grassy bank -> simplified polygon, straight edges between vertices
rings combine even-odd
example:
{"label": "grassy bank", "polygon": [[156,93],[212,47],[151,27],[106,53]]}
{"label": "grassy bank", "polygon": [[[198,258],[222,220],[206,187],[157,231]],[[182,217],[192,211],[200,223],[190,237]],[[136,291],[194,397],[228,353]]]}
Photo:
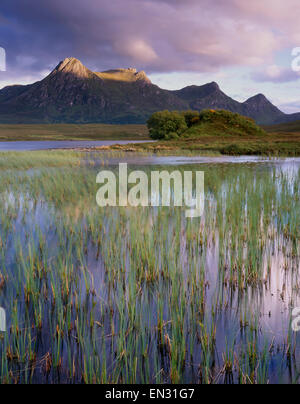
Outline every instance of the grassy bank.
{"label": "grassy bank", "polygon": [[296,133],[300,134],[300,121],[293,121],[295,122],[291,122],[274,125],[264,126],[264,128],[267,132],[274,133],[285,133],[287,134],[292,133]]}
{"label": "grassy bank", "polygon": [[50,140],[54,141],[63,140],[148,140],[148,131],[145,125],[114,125],[96,124],[78,125],[70,124],[36,125],[16,125],[0,124],[0,141],[41,141]]}
{"label": "grassy bank", "polygon": [[[246,117],[223,110],[205,110],[200,113],[195,111],[177,112],[164,111],[158,112],[152,115],[148,122],[149,131],[152,139],[158,140],[158,144],[149,144],[138,146],[139,150],[162,151],[182,151],[187,150],[201,153],[205,152],[218,153],[226,155],[261,155],[300,156],[300,131],[283,132],[272,128],[268,128],[269,132],[256,124],[253,120]],[[124,149],[128,149],[128,145]]]}
{"label": "grassy bank", "polygon": [[154,143],[138,144],[134,145],[112,146],[111,149],[117,149],[125,151],[138,151],[161,152],[172,153],[180,151],[201,152],[216,154],[217,153],[225,155],[259,155],[282,156],[300,156],[300,133],[268,133],[264,136],[254,137],[249,136],[241,137],[232,136],[228,135],[223,137],[210,135],[200,137],[194,137],[177,140],[161,141]]}
{"label": "grassy bank", "polygon": [[[191,132],[189,137],[174,140],[162,141],[155,143],[131,145],[115,146],[110,148],[115,150],[118,149],[124,151],[140,151],[171,153],[190,152],[195,153],[235,155],[263,155],[300,156],[300,129],[296,130],[300,124],[298,122],[298,126],[294,124],[266,127],[267,133],[263,136],[244,136],[227,134],[221,135],[208,132],[200,137]],[[61,125],[0,125],[0,141],[33,141],[52,140],[56,141],[63,140],[149,140],[148,128],[144,125],[103,125],[99,124],[87,125]]]}
{"label": "grassy bank", "polygon": [[36,168],[40,168],[44,166],[49,167],[71,167],[80,166],[82,163],[82,153],[74,151],[57,150],[53,151],[37,151],[15,152],[10,152],[0,153],[0,170],[27,170]]}

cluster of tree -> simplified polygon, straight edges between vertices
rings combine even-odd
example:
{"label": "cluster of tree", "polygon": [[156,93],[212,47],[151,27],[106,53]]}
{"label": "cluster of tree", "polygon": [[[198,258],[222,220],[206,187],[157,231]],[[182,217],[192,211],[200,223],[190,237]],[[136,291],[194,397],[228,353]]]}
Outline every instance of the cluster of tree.
{"label": "cluster of tree", "polygon": [[[203,133],[215,132],[213,134],[222,134],[226,133],[238,135],[261,135],[265,134],[264,130],[257,125],[254,120],[232,112],[224,110],[214,110],[204,110],[200,112],[196,111],[186,111],[182,112],[174,111],[173,112],[167,111],[155,112],[150,118],[147,123],[151,138],[158,140],[162,140],[177,139],[183,136],[189,136],[195,133],[199,136]],[[196,131],[188,130],[196,125]]]}
{"label": "cluster of tree", "polygon": [[155,112],[150,118],[147,123],[151,138],[157,140],[163,140],[175,139],[179,138],[186,130],[200,121],[200,113],[196,111],[187,111],[181,112],[164,110],[166,111]]}

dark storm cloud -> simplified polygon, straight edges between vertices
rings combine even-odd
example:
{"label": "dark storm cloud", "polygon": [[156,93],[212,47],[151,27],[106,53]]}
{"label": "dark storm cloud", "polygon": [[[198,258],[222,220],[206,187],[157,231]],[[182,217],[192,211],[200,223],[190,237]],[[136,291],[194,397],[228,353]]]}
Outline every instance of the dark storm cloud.
{"label": "dark storm cloud", "polygon": [[[77,57],[91,69],[102,70],[110,68],[132,66],[152,72],[187,71],[214,71],[223,67],[238,65],[250,66],[269,63],[275,51],[297,39],[298,31],[299,11],[298,0],[286,0],[283,5],[281,0],[255,0],[249,1],[239,0],[84,0],[1,0],[0,11],[0,45],[6,49],[8,60],[8,75],[13,76],[32,74],[53,68],[63,58],[71,56]],[[287,17],[286,11],[295,5],[294,12]]]}

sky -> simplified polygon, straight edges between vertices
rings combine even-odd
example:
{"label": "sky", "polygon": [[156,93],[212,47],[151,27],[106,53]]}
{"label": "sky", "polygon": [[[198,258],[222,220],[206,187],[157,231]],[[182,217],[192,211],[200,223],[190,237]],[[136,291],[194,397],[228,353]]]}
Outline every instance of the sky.
{"label": "sky", "polygon": [[28,84],[42,79],[65,57],[76,57],[91,70],[100,71],[122,67],[133,67],[145,71],[153,82],[163,88],[178,89],[191,84],[201,85],[215,80],[225,93],[242,102],[257,93],[263,93],[274,103],[287,113],[300,112],[300,73],[295,71],[300,65],[300,31],[300,0],[107,0],[0,0],[0,46],[4,51],[0,52],[0,70],[4,70],[3,54],[6,53],[6,71],[0,71],[0,88],[12,84]]}

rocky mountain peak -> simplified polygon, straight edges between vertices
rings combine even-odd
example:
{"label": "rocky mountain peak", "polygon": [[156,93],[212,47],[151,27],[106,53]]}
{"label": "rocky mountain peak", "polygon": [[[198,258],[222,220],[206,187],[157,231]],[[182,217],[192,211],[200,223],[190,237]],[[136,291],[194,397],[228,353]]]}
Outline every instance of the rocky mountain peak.
{"label": "rocky mountain peak", "polygon": [[208,87],[212,90],[216,90],[214,91],[220,90],[220,88],[218,84],[219,83],[213,82],[209,83],[208,82],[207,87]]}
{"label": "rocky mountain peak", "polygon": [[267,99],[264,95],[260,93],[250,98],[243,104],[245,108],[244,114],[255,119],[259,122],[262,122],[266,124],[270,124],[277,120],[285,116],[285,114],[281,111]]}
{"label": "rocky mountain peak", "polygon": [[70,58],[66,58],[62,61],[57,66],[52,73],[53,74],[61,73],[66,74],[70,74],[79,78],[87,78],[90,76],[90,72],[78,59],[71,57]]}
{"label": "rocky mountain peak", "polygon": [[151,84],[151,82],[144,71],[138,72],[138,70],[134,68],[120,69],[122,68],[118,69],[110,70],[107,71],[96,73],[98,77],[99,77],[104,80],[109,81],[125,82],[132,83],[142,81],[145,83]]}
{"label": "rocky mountain peak", "polygon": [[245,102],[249,104],[265,103],[270,104],[270,102],[264,95],[260,93],[261,94],[258,94],[250,98]]}
{"label": "rocky mountain peak", "polygon": [[136,79],[140,81],[142,81],[146,83],[151,84],[151,80],[150,80],[145,72],[146,71],[139,71],[141,72],[136,72]]}

